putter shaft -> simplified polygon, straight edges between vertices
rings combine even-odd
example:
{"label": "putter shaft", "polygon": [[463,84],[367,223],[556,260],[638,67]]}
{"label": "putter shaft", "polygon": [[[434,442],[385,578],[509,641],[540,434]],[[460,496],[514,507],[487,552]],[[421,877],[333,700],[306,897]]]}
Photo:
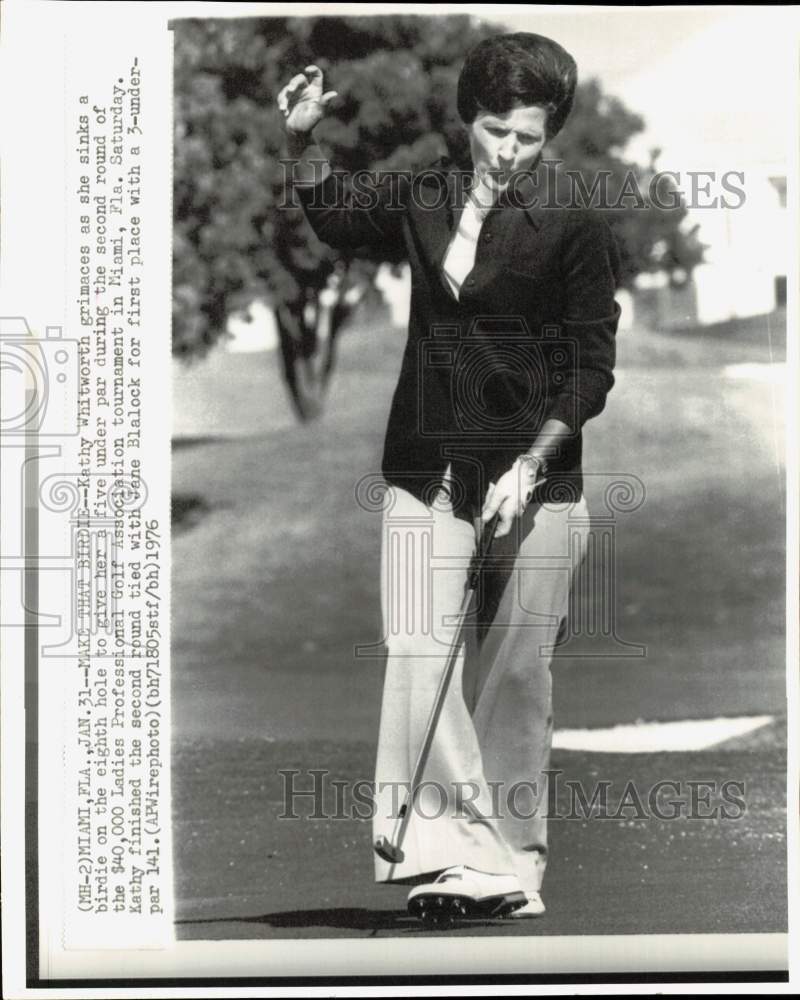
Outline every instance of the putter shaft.
{"label": "putter shaft", "polygon": [[391,842],[384,836],[377,837],[373,846],[376,853],[389,863],[401,863],[404,859],[402,845],[432,743],[461,646],[467,615],[478,584],[480,573],[493,540],[499,519],[498,512],[488,524],[475,558],[475,563],[468,576],[468,583],[459,614],[458,625],[449,649],[446,662],[438,686],[412,776],[406,801],[399,811]]}

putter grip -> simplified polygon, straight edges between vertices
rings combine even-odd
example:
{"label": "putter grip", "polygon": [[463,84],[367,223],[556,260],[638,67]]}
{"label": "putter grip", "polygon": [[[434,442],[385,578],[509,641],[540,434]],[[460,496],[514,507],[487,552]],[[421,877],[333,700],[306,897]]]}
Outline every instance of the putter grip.
{"label": "putter grip", "polygon": [[496,512],[487,524],[482,532],[477,551],[473,560],[472,568],[470,572],[468,585],[470,590],[475,590],[478,585],[479,576],[483,566],[485,559],[488,555],[492,545],[500,517],[499,512]]}

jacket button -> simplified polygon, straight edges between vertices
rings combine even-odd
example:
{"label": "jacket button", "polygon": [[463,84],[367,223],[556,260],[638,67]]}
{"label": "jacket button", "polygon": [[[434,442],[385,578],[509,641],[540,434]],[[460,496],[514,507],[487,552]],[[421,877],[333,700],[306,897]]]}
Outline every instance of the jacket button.
{"label": "jacket button", "polygon": [[467,279],[466,284],[469,286],[474,286],[475,282],[474,278],[471,277]]}
{"label": "jacket button", "polygon": [[487,242],[491,242],[492,238],[492,234],[487,232],[484,236],[484,241]]}

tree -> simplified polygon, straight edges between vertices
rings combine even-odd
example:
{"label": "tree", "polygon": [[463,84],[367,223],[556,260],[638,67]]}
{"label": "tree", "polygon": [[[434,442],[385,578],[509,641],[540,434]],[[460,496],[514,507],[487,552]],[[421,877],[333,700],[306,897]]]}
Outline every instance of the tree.
{"label": "tree", "polygon": [[[324,71],[327,87],[342,95],[316,132],[341,169],[412,169],[448,151],[458,160],[466,139],[455,109],[456,82],[465,52],[479,40],[501,30],[468,16],[388,16],[374,17],[274,18],[175,21],[174,353],[185,358],[202,355],[224,335],[228,317],[258,299],[270,300],[276,315],[285,380],[298,417],[307,420],[319,414],[335,363],[337,340],[356,303],[373,293],[373,279],[380,262],[398,263],[381,254],[349,256],[331,250],[314,238],[299,209],[286,207],[282,120],[274,102],[278,92],[293,74],[313,61]],[[648,171],[622,160],[621,151],[643,123],[591,81],[579,88],[574,114],[548,154],[563,158],[563,171],[578,167],[585,178],[600,170],[610,171],[616,190],[629,170],[647,182]],[[641,270],[691,268],[694,260],[691,242],[680,230],[681,211],[664,212],[652,206],[646,211],[623,207],[611,216],[623,250],[624,280],[629,284]]]}
{"label": "tree", "polygon": [[686,210],[673,179],[658,169],[658,150],[652,150],[650,162],[646,166],[624,159],[624,149],[633,137],[644,129],[643,117],[630,111],[616,98],[605,94],[599,82],[593,79],[579,87],[567,126],[550,144],[548,156],[557,167],[560,177],[556,185],[566,203],[575,200],[602,207],[616,236],[621,253],[621,284],[630,288],[639,274],[663,271],[674,284],[687,280],[693,268],[704,259],[695,229],[685,230]]}
{"label": "tree", "polygon": [[[269,298],[276,314],[285,379],[298,416],[306,420],[318,414],[334,367],[336,340],[355,304],[369,293],[381,256],[349,257],[323,246],[313,235],[298,208],[286,208],[282,120],[274,102],[279,90],[295,72],[313,61],[324,70],[327,86],[343,95],[332,114],[317,131],[342,169],[410,169],[443,154],[453,128],[456,81],[465,50],[492,31],[467,17],[381,17],[303,18],[183,21],[175,23],[174,352],[182,357],[202,354],[223,336],[228,316],[259,298]],[[324,307],[324,291],[334,302]]]}

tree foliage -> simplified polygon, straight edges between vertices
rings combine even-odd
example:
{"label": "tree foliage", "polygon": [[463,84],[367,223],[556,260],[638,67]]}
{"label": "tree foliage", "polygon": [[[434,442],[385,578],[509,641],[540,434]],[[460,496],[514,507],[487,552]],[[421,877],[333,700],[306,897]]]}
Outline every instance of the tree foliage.
{"label": "tree foliage", "polygon": [[[298,414],[303,420],[318,413],[335,361],[336,339],[355,303],[370,292],[381,254],[352,258],[330,250],[316,239],[297,208],[286,207],[282,119],[275,102],[278,91],[295,74],[313,61],[325,72],[325,86],[341,95],[316,133],[340,169],[408,169],[429,162],[449,149],[457,157],[466,137],[455,112],[456,81],[466,50],[479,40],[500,30],[468,16],[389,16],[374,17],[264,18],[175,21],[174,352],[183,357],[201,356],[224,335],[229,316],[261,298],[272,303],[278,326],[285,379]],[[641,120],[591,82],[580,87],[573,116],[553,148],[566,167],[610,170],[616,183],[631,166],[621,158],[625,144],[642,126]],[[615,214],[614,225],[622,243],[626,281],[644,269],[692,267],[691,249],[679,227],[681,213],[624,210]],[[333,304],[323,308],[325,289]]]}
{"label": "tree foliage", "polygon": [[[557,162],[562,178],[561,189],[568,200],[578,190],[589,204],[602,205],[617,238],[621,253],[621,283],[630,288],[640,273],[662,271],[675,283],[686,280],[694,266],[702,261],[702,247],[696,236],[696,229],[686,230],[686,212],[673,178],[658,171],[658,150],[652,150],[650,162],[644,166],[625,158],[624,151],[630,140],[644,129],[643,117],[628,110],[620,100],[605,94],[598,80],[590,80],[578,88],[574,105],[566,126],[550,145],[547,155]],[[596,192],[593,200],[585,198],[594,188]],[[582,186],[569,176],[581,178]]]}

